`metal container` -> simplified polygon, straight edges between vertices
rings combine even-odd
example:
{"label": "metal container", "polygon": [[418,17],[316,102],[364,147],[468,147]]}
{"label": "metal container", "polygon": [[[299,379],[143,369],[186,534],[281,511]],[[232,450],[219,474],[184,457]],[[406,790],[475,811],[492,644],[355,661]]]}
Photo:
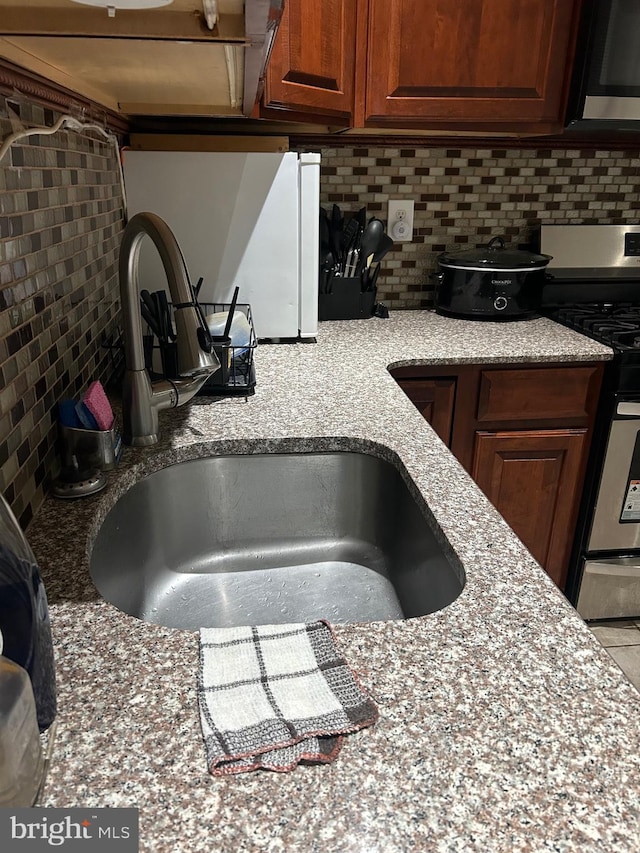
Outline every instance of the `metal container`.
{"label": "metal container", "polygon": [[62,444],[62,460],[64,468],[86,470],[98,469],[104,471],[113,469],[119,460],[121,452],[121,439],[118,429],[115,425],[109,430],[95,430],[76,428],[60,425],[60,433]]}

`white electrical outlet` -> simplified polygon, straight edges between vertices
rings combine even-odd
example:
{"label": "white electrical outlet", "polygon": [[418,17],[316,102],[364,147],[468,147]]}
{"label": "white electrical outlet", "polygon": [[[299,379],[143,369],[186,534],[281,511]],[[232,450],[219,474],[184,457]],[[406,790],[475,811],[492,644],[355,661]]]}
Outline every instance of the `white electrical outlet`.
{"label": "white electrical outlet", "polygon": [[387,230],[394,241],[399,242],[411,241],[413,234],[414,204],[414,199],[409,199],[405,200],[388,200],[388,219]]}

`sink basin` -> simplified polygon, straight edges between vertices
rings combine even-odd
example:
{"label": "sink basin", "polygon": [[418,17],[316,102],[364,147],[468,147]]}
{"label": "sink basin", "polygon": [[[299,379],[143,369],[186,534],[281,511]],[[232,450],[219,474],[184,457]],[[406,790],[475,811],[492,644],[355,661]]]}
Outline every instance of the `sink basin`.
{"label": "sink basin", "polygon": [[464,585],[464,571],[445,555],[402,477],[391,463],[371,455],[352,452],[235,455],[205,458],[174,464],[136,483],[111,509],[100,529],[91,554],[90,572],[102,597],[123,611],[148,622],[186,629],[308,621],[321,618],[337,623],[400,619],[426,614],[445,607],[459,595]]}

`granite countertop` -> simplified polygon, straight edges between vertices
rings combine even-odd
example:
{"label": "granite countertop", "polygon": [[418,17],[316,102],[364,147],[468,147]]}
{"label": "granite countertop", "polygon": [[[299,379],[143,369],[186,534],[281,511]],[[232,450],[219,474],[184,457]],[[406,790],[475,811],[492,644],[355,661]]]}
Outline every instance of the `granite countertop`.
{"label": "granite countertop", "polygon": [[[140,810],[141,851],[381,851],[637,851],[640,847],[640,696],[388,374],[388,365],[479,362],[572,362],[610,359],[611,350],[544,319],[504,324],[455,321],[427,312],[397,312],[388,319],[322,323],[317,344],[259,346],[256,356],[258,387],[252,399],[203,400],[161,416],[161,441],[154,449],[127,450],[105,493],[76,502],[48,500],[26,532],[43,569],[51,606],[59,689],[59,715],[53,760],[42,802],[45,806],[137,806]],[[225,452],[346,447],[395,454],[433,513],[437,535],[446,537],[466,572],[466,586],[456,602],[436,614],[404,621],[337,626],[341,649],[378,705],[381,718],[374,727],[348,737],[336,763],[280,774],[264,772],[214,779],[207,772],[196,701],[197,634],[142,623],[101,600],[88,575],[87,551],[101,520],[120,494],[143,475],[174,461]]]}

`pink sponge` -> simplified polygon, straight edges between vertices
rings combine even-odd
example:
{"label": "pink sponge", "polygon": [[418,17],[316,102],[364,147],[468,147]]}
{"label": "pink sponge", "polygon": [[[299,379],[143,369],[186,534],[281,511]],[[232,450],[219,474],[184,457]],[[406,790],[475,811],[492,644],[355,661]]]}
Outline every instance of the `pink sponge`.
{"label": "pink sponge", "polygon": [[114,420],[113,412],[107,397],[101,384],[99,381],[94,381],[89,387],[82,399],[82,401],[95,419],[100,430],[108,430],[112,427]]}

